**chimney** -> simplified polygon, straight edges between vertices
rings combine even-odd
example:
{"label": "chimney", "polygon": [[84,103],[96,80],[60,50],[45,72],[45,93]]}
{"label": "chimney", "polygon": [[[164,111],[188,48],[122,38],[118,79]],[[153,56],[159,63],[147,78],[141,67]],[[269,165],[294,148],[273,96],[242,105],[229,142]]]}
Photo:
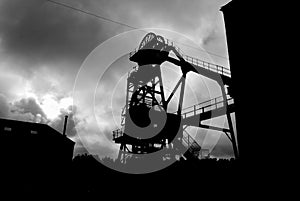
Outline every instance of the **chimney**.
{"label": "chimney", "polygon": [[63,136],[66,136],[66,132],[67,122],[68,117],[69,116],[65,115],[64,124],[63,132]]}

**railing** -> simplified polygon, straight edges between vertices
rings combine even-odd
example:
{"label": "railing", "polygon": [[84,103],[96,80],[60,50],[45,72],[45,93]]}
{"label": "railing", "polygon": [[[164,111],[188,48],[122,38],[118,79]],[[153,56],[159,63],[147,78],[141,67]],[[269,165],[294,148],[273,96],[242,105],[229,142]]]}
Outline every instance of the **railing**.
{"label": "railing", "polygon": [[[175,47],[175,42],[169,39],[165,38],[164,37],[165,43],[165,44],[174,48],[184,60],[191,64],[205,69],[228,77],[231,77],[231,74],[230,69],[227,68],[222,66],[204,61],[190,56],[184,54],[182,50],[176,46]],[[138,50],[138,48],[136,48],[131,52],[129,53],[129,57],[133,56]]]}
{"label": "railing", "polygon": [[125,126],[126,114],[126,105],[122,108],[121,115],[121,125],[122,127]]}
{"label": "railing", "polygon": [[132,57],[138,50],[138,48],[135,48],[134,50],[129,53],[129,57]]}
{"label": "railing", "polygon": [[[214,110],[220,108],[224,107],[224,103],[223,96],[220,96],[213,99],[188,107],[182,110],[182,115],[183,119],[188,117],[193,116],[206,112]],[[234,101],[232,97],[227,97],[227,104],[230,105],[234,103]]]}
{"label": "railing", "polygon": [[213,72],[224,75],[224,76],[231,77],[231,73],[229,69],[219,65],[210,63],[202,60],[196,59],[198,58],[191,57],[187,55],[183,55],[183,57],[187,62],[199,67],[200,67]]}
{"label": "railing", "polygon": [[185,56],[183,52],[179,47],[175,46],[175,42],[169,39],[165,38],[164,38],[166,45],[170,46],[174,48],[175,48],[175,49],[183,59],[184,55]]}
{"label": "railing", "polygon": [[199,151],[201,150],[201,146],[197,143],[195,139],[187,133],[186,132],[186,137],[184,134],[183,136],[183,140],[187,145],[190,150],[190,148],[194,151],[196,150]]}
{"label": "railing", "polygon": [[230,69],[226,68],[222,66],[204,61],[187,55],[185,55],[182,50],[173,44],[175,44],[174,42],[170,40],[165,38],[165,40],[166,44],[175,48],[175,49],[185,61],[199,67],[205,68],[206,69],[217,73],[220,74],[230,77],[231,76]]}
{"label": "railing", "polygon": [[123,136],[123,132],[122,129],[119,128],[117,129],[111,132],[113,132],[113,139],[119,138],[119,137]]}

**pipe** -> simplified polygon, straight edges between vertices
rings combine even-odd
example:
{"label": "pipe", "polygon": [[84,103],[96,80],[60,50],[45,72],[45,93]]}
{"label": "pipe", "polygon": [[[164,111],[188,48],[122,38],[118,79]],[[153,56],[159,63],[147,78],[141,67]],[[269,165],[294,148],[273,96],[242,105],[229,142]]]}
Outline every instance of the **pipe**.
{"label": "pipe", "polygon": [[63,136],[66,136],[66,130],[68,117],[69,116],[65,115],[64,124],[63,132]]}

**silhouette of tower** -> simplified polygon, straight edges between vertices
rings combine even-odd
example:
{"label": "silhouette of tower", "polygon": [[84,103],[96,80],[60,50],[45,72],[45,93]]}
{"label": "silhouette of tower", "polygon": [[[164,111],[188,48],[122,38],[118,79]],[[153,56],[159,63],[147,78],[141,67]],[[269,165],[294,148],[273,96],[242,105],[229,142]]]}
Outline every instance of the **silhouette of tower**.
{"label": "silhouette of tower", "polygon": [[[168,113],[168,106],[174,94],[174,90],[171,96],[166,100],[165,95],[160,65],[165,61],[170,50],[170,48],[166,43],[164,38],[153,33],[148,33],[143,39],[139,46],[138,51],[130,53],[130,60],[135,62],[139,65],[135,67],[128,75],[127,82],[127,87],[126,104],[123,110],[123,118],[122,122],[123,130],[114,131],[114,141],[121,144],[119,155],[120,160],[122,160],[128,152],[135,154],[148,154],[163,149],[167,143],[173,141],[180,128],[181,115],[181,107],[183,99],[181,98],[178,104],[178,109],[177,113]],[[179,87],[180,82],[181,84],[181,97],[183,97],[183,91],[185,84],[185,80],[181,79],[175,90]],[[117,137],[117,133],[122,135]],[[132,148],[128,149],[128,144]]]}
{"label": "silhouette of tower", "polygon": [[[253,11],[258,5],[252,4],[237,0],[232,0],[220,9],[223,13],[228,47],[229,59],[232,77],[232,84],[230,92],[235,99],[235,104],[236,110],[235,114],[236,118],[236,128],[241,134],[237,136],[239,151],[240,155],[245,157],[246,153],[246,150],[253,150],[249,142],[252,141],[249,137],[258,132],[256,127],[264,127],[259,125],[259,115],[253,111],[257,111],[261,102],[257,103],[253,100],[255,99],[248,95],[253,91],[255,91],[257,97],[260,88],[262,87],[255,84],[260,82],[256,75],[248,71],[247,69],[252,69],[258,67],[257,62],[261,63],[261,60],[253,59],[249,59],[249,55],[253,55],[258,56],[258,48],[256,42],[257,39],[254,33],[258,33],[260,39],[261,35],[261,31],[256,27],[257,23],[252,21],[254,20]],[[256,154],[248,153],[248,157],[254,156]],[[256,74],[262,74],[262,70],[260,72]],[[254,120],[256,125],[254,127]]]}
{"label": "silhouette of tower", "polygon": [[[138,64],[128,75],[127,82],[126,104],[122,112],[122,129],[113,130],[113,140],[120,145],[119,158],[123,163],[130,154],[148,154],[163,149],[168,143],[172,143],[176,153],[184,153],[187,149],[190,156],[194,156],[198,157],[201,147],[189,134],[185,129],[189,126],[193,126],[220,131],[224,132],[232,142],[235,157],[238,157],[238,153],[230,114],[234,111],[234,102],[232,97],[226,92],[225,87],[231,86],[231,77],[230,70],[224,67],[204,61],[185,55],[172,41],[150,32],[143,39],[137,49],[129,54],[129,59]],[[218,82],[222,92],[222,96],[215,98],[204,103],[200,103],[188,108],[183,109],[184,94],[186,75],[190,72],[200,74]],[[165,97],[163,82],[161,74],[161,64],[164,62],[170,62],[181,68],[181,76],[169,97]],[[223,115],[227,117],[229,128],[221,128],[209,125],[203,124],[202,121]],[[175,93],[180,88],[180,94],[176,113],[168,113],[168,106]],[[176,55],[176,59],[169,56],[170,51]]]}

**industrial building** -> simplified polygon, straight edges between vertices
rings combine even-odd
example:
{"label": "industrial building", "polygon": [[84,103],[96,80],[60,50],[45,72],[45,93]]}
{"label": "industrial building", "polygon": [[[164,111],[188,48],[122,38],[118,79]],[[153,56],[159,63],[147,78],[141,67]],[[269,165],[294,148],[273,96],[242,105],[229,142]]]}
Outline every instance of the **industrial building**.
{"label": "industrial building", "polygon": [[[62,189],[63,185],[67,183],[71,175],[68,174],[72,164],[73,153],[75,142],[69,139],[66,135],[59,132],[45,124],[19,121],[6,119],[0,119],[0,148],[2,173],[5,179],[1,181],[12,188],[32,190],[36,189],[43,190],[47,190],[50,185],[53,190],[58,189]],[[57,183],[54,186],[53,183]]]}

